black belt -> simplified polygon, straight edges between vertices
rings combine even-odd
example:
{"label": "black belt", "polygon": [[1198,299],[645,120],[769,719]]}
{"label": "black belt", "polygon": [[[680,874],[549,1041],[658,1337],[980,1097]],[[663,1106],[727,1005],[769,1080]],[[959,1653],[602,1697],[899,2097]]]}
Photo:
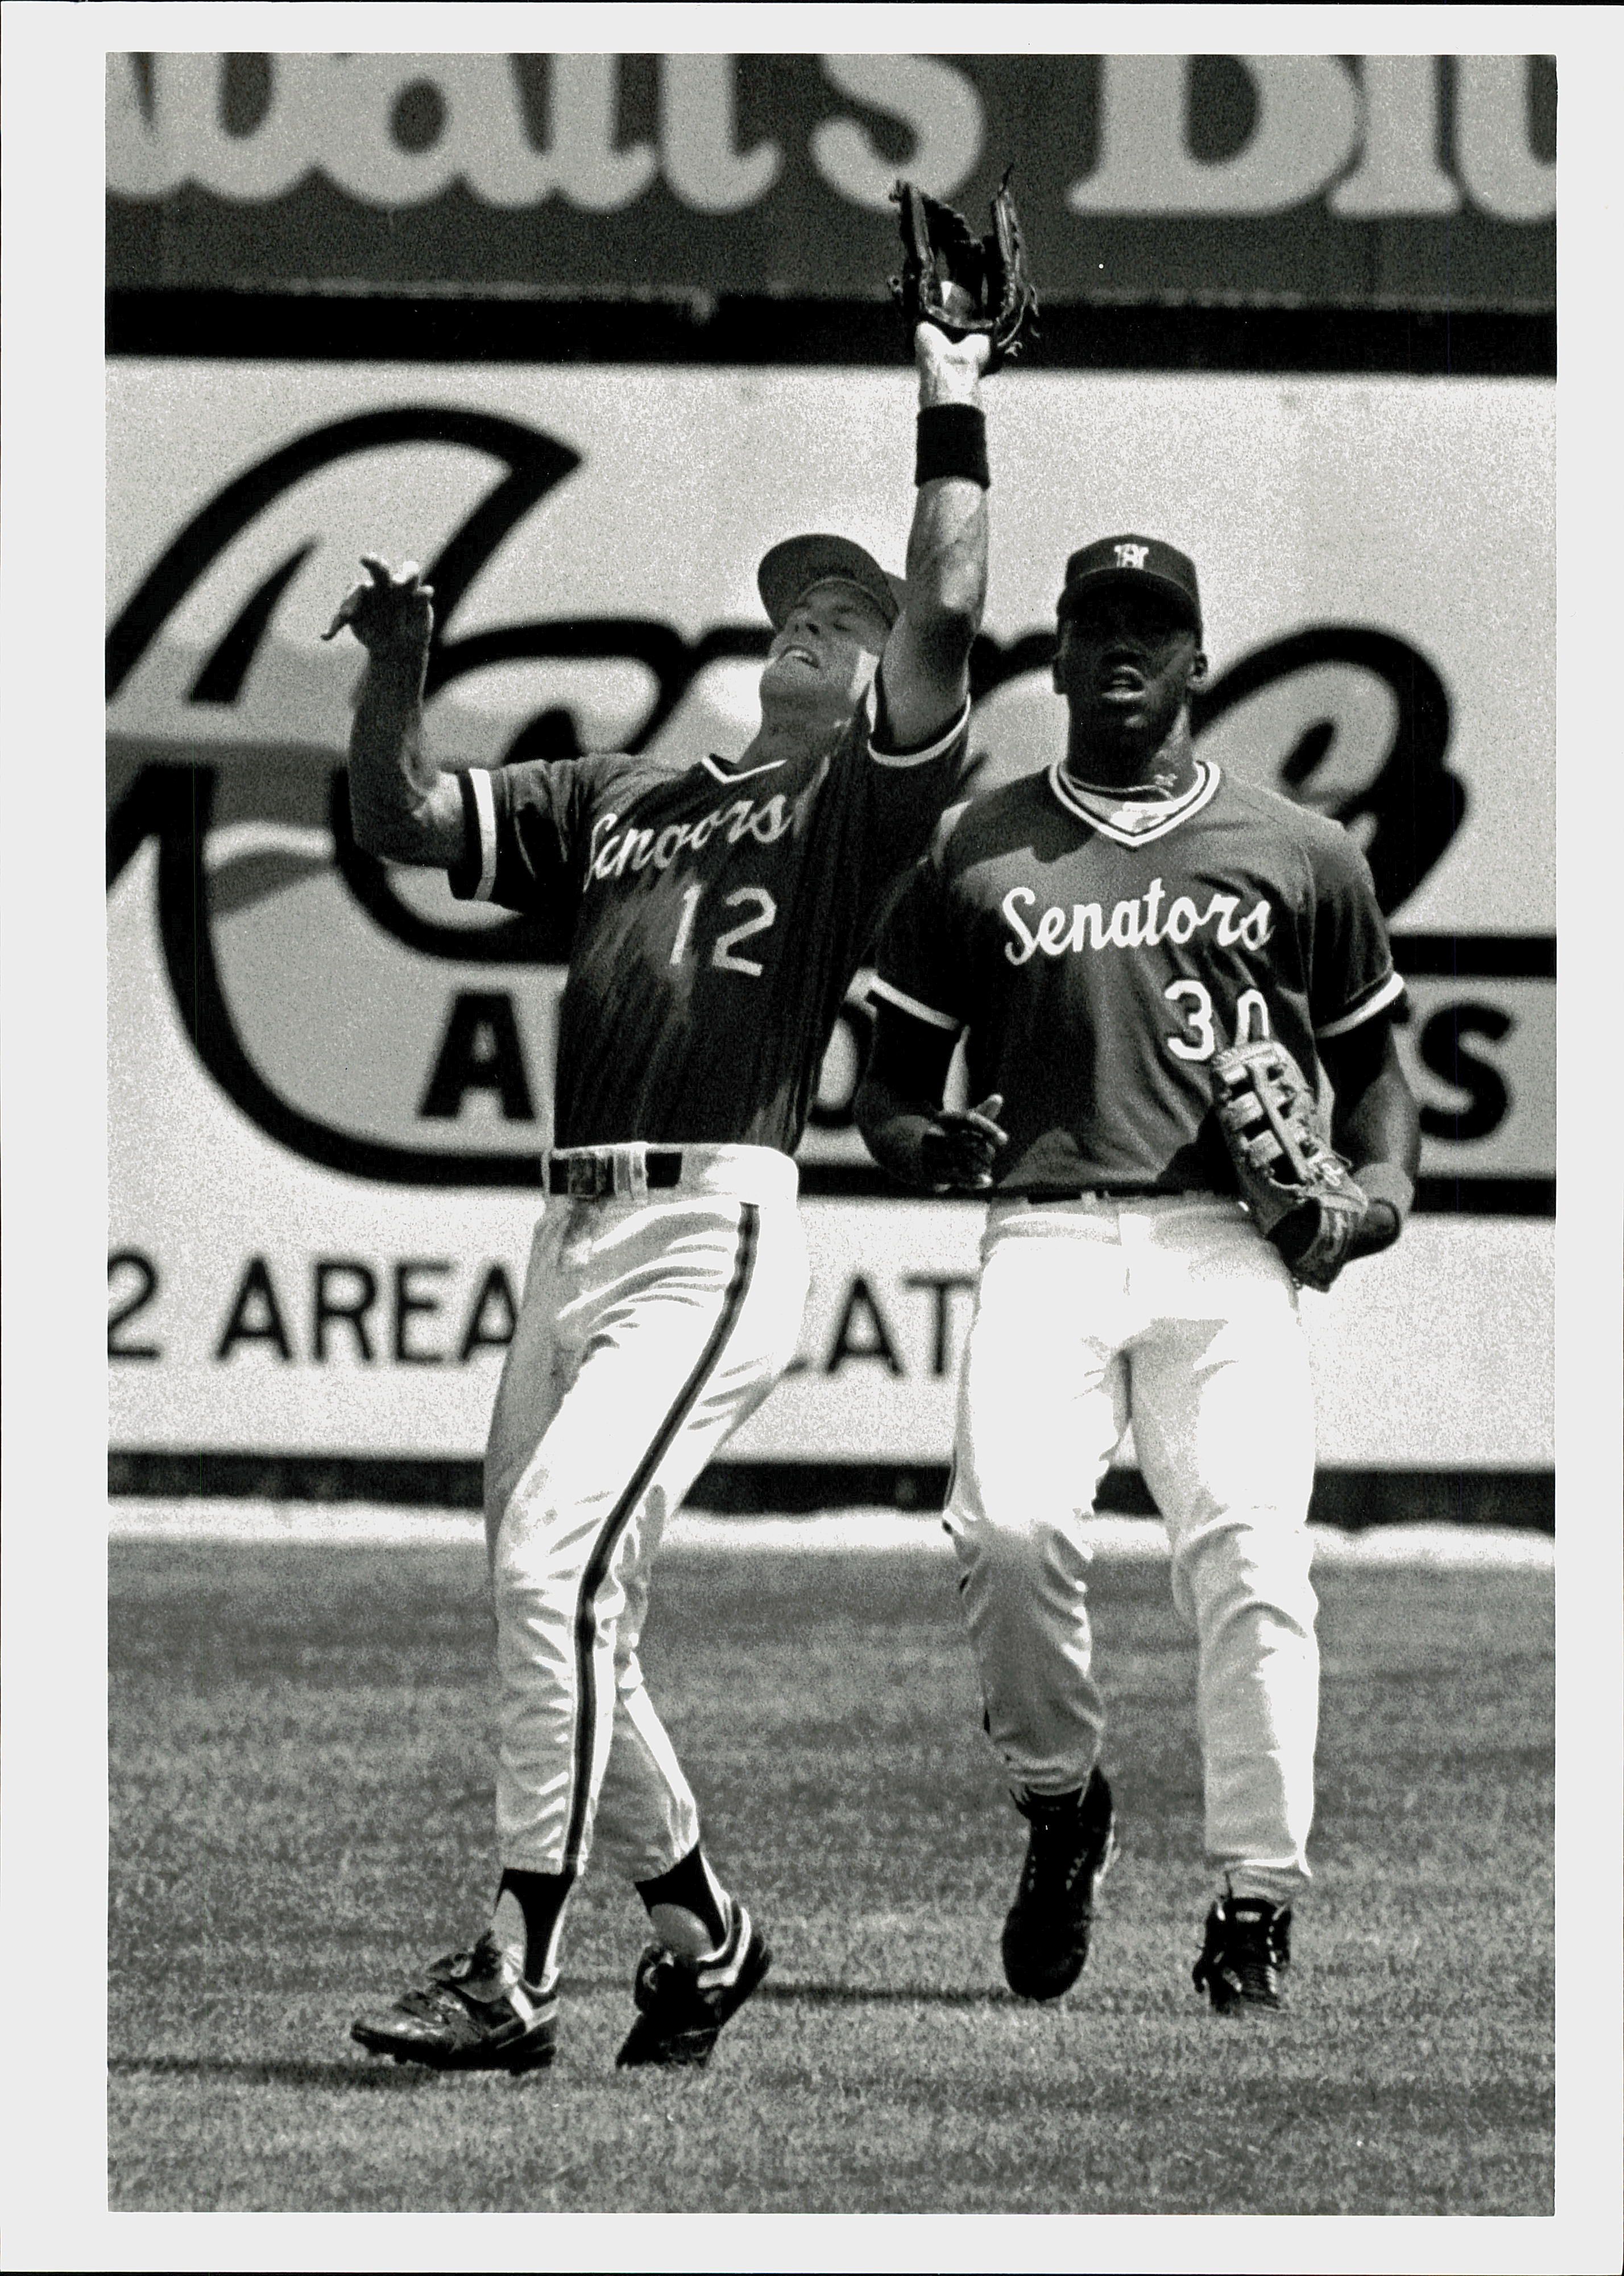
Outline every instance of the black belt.
{"label": "black belt", "polygon": [[[611,1198],[616,1194],[613,1149],[605,1149],[599,1151],[575,1153],[549,1158],[546,1190],[552,1195],[581,1198]],[[680,1182],[684,1159],[681,1149],[650,1148],[645,1157],[646,1185],[652,1189],[673,1188]]]}

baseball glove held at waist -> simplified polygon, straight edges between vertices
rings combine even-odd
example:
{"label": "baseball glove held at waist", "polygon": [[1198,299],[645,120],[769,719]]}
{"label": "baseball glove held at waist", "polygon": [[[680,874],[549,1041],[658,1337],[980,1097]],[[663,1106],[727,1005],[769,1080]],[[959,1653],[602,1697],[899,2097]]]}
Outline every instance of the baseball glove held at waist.
{"label": "baseball glove held at waist", "polygon": [[1210,1068],[1218,1119],[1234,1166],[1241,1200],[1263,1234],[1277,1248],[1298,1282],[1323,1292],[1330,1288],[1345,1262],[1370,1204],[1346,1162],[1332,1148],[1321,1121],[1317,1098],[1288,1050],[1271,1038],[1231,1046],[1214,1056]]}

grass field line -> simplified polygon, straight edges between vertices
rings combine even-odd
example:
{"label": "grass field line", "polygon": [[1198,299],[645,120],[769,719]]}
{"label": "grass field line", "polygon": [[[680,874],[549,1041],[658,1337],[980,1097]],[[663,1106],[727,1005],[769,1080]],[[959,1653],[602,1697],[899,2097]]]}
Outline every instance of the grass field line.
{"label": "grass field line", "polygon": [[[482,1537],[482,1521],[474,1513],[355,1503],[277,1502],[229,1499],[163,1500],[119,1496],[109,1502],[110,1538],[277,1544],[465,1544]],[[666,1528],[663,1550],[799,1551],[816,1554],[839,1551],[948,1550],[939,1515],[869,1506],[798,1516],[720,1516],[682,1511]],[[1527,1530],[1460,1525],[1390,1525],[1352,1534],[1324,1527],[1311,1528],[1317,1562],[1362,1567],[1507,1567],[1551,1568],[1555,1559],[1552,1536]],[[1096,1554],[1118,1559],[1165,1559],[1168,1552],[1165,1531],[1155,1519],[1102,1514],[1088,1521],[1086,1535]]]}

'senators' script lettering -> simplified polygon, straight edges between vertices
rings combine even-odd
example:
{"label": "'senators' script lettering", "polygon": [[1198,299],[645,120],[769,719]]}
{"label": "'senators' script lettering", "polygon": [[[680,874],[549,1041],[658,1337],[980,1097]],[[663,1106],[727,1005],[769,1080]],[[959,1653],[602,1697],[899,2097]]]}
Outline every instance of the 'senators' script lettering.
{"label": "'senators' script lettering", "polygon": [[1000,909],[1014,937],[1003,951],[1013,966],[1021,966],[1039,949],[1051,957],[1080,951],[1155,946],[1169,941],[1180,945],[1210,926],[1218,945],[1262,948],[1272,929],[1271,904],[1264,897],[1243,916],[1239,915],[1238,896],[1214,891],[1203,911],[1185,895],[1175,898],[1162,914],[1166,888],[1159,876],[1152,880],[1145,895],[1117,902],[1108,914],[1103,903],[1085,903],[1046,907],[1033,926],[1021,913],[1036,903],[1034,890],[1015,885],[1005,895]]}

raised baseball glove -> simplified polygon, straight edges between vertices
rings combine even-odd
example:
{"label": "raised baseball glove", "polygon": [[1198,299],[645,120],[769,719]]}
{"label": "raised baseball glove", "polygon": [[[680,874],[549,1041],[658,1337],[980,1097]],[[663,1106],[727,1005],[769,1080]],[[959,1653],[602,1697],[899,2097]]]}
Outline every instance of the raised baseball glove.
{"label": "raised baseball glove", "polygon": [[955,340],[980,333],[990,339],[989,371],[1018,353],[1024,339],[1036,332],[1036,292],[1028,272],[1019,219],[1006,171],[990,209],[993,229],[985,238],[974,235],[961,214],[906,180],[899,180],[891,195],[899,209],[899,229],[904,252],[901,273],[891,279],[892,291],[905,316],[910,344],[917,323],[927,320]]}
{"label": "raised baseball glove", "polygon": [[1242,1043],[1218,1051],[1210,1064],[1218,1119],[1235,1168],[1241,1199],[1260,1231],[1277,1248],[1299,1282],[1323,1292],[1331,1286],[1347,1259],[1370,1203],[1343,1158],[1333,1150],[1323,1127],[1317,1098],[1290,1052],[1272,1038]]}

